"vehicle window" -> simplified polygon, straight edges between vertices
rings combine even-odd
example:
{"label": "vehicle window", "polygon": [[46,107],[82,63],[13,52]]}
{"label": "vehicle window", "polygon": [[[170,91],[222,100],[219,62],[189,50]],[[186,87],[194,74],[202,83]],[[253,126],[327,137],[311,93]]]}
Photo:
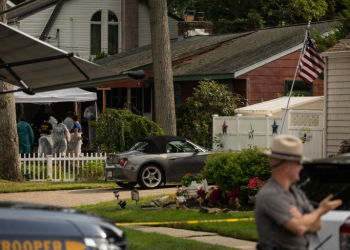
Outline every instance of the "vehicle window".
{"label": "vehicle window", "polygon": [[167,153],[172,153],[189,152],[195,152],[195,147],[191,144],[185,141],[172,141],[167,144],[166,149]]}
{"label": "vehicle window", "polygon": [[333,180],[328,179],[327,181],[320,178],[315,178],[313,175],[310,179],[310,174],[306,173],[301,173],[301,178],[297,185],[303,190],[309,200],[317,204],[323,200],[328,194],[333,194],[335,199],[341,199],[344,203],[335,210],[350,210],[350,182],[346,183],[341,182],[337,182]]}
{"label": "vehicle window", "polygon": [[142,152],[146,149],[147,149],[147,148],[149,144],[148,142],[138,142],[133,146],[132,146],[130,150],[136,150]]}

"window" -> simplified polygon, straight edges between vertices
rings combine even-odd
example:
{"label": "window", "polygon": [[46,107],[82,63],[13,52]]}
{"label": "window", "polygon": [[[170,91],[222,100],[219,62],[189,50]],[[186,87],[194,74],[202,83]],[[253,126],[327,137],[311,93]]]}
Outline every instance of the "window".
{"label": "window", "polygon": [[[293,89],[294,96],[313,96],[313,83],[309,84],[305,82],[302,80],[295,80],[294,86]],[[285,83],[285,94],[286,96],[289,95],[293,81],[294,80],[286,80]]]}
{"label": "window", "polygon": [[108,55],[113,55],[118,53],[118,19],[116,15],[111,11],[108,11]]}
{"label": "window", "polygon": [[166,152],[169,153],[189,152],[195,152],[195,147],[191,144],[185,141],[172,141],[168,143],[166,147]]}
{"label": "window", "polygon": [[174,95],[175,104],[180,104],[182,99],[181,98],[181,84],[174,84],[174,93],[175,97]]}
{"label": "window", "polygon": [[99,52],[101,52],[101,36],[102,16],[102,11],[98,11],[92,16],[91,21],[91,28],[90,53],[91,55],[95,55]]}
{"label": "window", "polygon": [[147,142],[138,142],[132,147],[131,147],[130,151],[132,150],[136,150],[142,152],[146,150],[149,145]]}

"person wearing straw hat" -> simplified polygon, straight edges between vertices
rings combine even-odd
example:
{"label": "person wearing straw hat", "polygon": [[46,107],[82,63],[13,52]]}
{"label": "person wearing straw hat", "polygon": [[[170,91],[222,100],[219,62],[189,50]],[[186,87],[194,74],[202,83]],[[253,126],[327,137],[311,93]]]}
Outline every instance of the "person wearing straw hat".
{"label": "person wearing straw hat", "polygon": [[259,237],[257,249],[262,250],[304,250],[308,249],[308,240],[305,233],[315,232],[321,228],[321,216],[331,210],[336,208],[343,203],[341,200],[331,200],[334,196],[331,194],[321,201],[318,208],[314,209],[310,202],[302,191],[293,184],[300,179],[299,174],[303,167],[300,162],[303,161],[308,161],[308,159],[302,156],[302,143],[299,138],[291,135],[279,135],[274,139],[271,151],[261,151],[261,153],[270,157],[271,173],[271,177],[267,183],[260,189],[256,198],[255,207],[255,221]]}

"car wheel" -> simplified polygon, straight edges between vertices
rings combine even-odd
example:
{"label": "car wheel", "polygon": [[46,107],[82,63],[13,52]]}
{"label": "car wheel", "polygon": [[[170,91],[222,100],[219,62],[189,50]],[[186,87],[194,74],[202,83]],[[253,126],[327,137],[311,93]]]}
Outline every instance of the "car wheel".
{"label": "car wheel", "polygon": [[116,182],[117,185],[124,188],[130,188],[134,187],[137,183],[138,182]]}
{"label": "car wheel", "polygon": [[148,164],[143,167],[139,173],[138,180],[140,181],[138,182],[141,187],[151,189],[157,188],[161,185],[163,178],[163,173],[161,169],[161,168],[156,165],[150,164]]}

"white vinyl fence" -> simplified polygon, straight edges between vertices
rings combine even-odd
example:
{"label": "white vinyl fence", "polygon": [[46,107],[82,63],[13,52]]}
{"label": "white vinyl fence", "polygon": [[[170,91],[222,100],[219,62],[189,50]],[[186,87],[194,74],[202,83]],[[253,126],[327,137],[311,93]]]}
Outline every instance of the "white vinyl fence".
{"label": "white vinyl fence", "polygon": [[106,160],[106,154],[99,153],[101,154],[89,154],[78,156],[69,154],[65,156],[57,155],[46,155],[39,157],[37,153],[27,158],[25,156],[21,156],[20,161],[21,166],[21,170],[24,176],[30,173],[30,181],[44,181],[48,180],[57,181],[72,181],[88,179],[94,176],[102,175],[103,165]]}
{"label": "white vinyl fence", "polygon": [[[272,143],[275,136],[281,134],[282,121],[282,117],[272,116],[268,115],[264,117],[258,116],[237,116],[232,117],[224,116],[213,116],[213,137],[217,140],[213,144],[214,151],[240,151],[244,149],[256,146],[260,148],[263,147],[268,148],[272,147]],[[297,136],[303,141],[303,155],[310,158],[322,158],[323,126],[323,111],[299,110],[289,110],[288,114],[286,118],[282,134],[291,134]],[[277,126],[274,132],[273,128],[274,124]]]}

